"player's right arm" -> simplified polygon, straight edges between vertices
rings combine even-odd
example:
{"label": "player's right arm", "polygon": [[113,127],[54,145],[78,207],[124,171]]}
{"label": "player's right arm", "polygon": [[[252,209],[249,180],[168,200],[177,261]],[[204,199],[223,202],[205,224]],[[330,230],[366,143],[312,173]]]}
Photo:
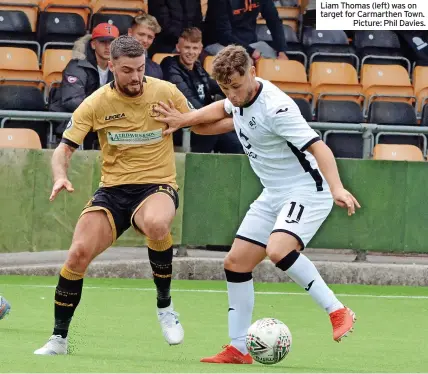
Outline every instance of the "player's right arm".
{"label": "player's right arm", "polygon": [[[233,128],[232,120],[229,115],[225,110],[225,100],[220,100],[202,108],[185,113],[182,113],[175,109],[174,103],[170,100],[168,105],[160,101],[156,111],[163,115],[163,117],[156,117],[157,120],[165,123],[170,127],[165,131],[165,135],[169,134],[183,127],[191,127],[200,125],[213,126],[218,125],[216,126],[224,127],[227,123],[231,131]],[[198,131],[208,131],[204,127]],[[223,122],[220,124],[215,124],[219,121]]]}
{"label": "player's right arm", "polygon": [[54,184],[50,198],[50,201],[53,201],[59,192],[65,189],[69,192],[73,192],[74,190],[71,183],[68,178],[67,173],[72,155],[83,141],[88,132],[92,130],[92,111],[90,106],[84,101],[77,109],[74,113],[63,134],[63,137],[60,144],[54,152],[51,163]]}

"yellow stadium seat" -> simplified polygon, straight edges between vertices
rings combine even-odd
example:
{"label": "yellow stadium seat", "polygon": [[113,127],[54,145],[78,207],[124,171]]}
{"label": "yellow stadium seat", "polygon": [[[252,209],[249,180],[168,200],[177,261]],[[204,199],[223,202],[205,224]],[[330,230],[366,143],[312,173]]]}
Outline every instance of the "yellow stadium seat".
{"label": "yellow stadium seat", "polygon": [[203,64],[204,69],[209,73],[210,76],[212,74],[212,70],[213,64],[214,56],[207,56],[204,61],[204,66]]}
{"label": "yellow stadium seat", "polygon": [[[378,65],[364,64],[361,69],[361,76],[360,80],[363,87],[363,91],[369,104],[371,100],[384,101],[405,102],[412,105],[414,101],[413,97],[414,93],[407,70],[403,67],[399,65]],[[389,97],[373,97],[373,95],[386,95]],[[407,97],[393,97],[398,95],[405,96]]]}
{"label": "yellow stadium seat", "polygon": [[49,12],[66,13],[73,13],[77,14],[81,16],[85,22],[86,27],[88,24],[89,18],[92,12],[90,6],[90,0],[40,0],[39,4],[41,11]]}
{"label": "yellow stadium seat", "polygon": [[27,17],[31,27],[32,32],[36,32],[37,28],[37,21],[39,8],[38,5],[38,0],[13,0],[9,1],[4,1],[0,2],[0,11],[20,11],[24,13]]}
{"label": "yellow stadium seat", "polygon": [[256,73],[259,77],[270,81],[283,91],[287,93],[290,97],[297,98],[302,98],[309,101],[312,96],[311,84],[307,80],[306,72],[304,66],[300,62],[292,60],[283,60],[267,59],[261,58],[256,65]]}
{"label": "yellow stadium seat", "polygon": [[40,149],[42,148],[39,136],[35,131],[31,129],[15,128],[0,128],[0,148],[17,148],[36,149]]}
{"label": "yellow stadium seat", "polygon": [[417,99],[417,109],[418,113],[421,113],[424,105],[428,99],[428,66],[416,66],[413,72],[413,77],[412,82],[413,80],[414,95]]}
{"label": "yellow stadium seat", "polygon": [[133,16],[133,17],[142,12],[148,12],[147,2],[143,0],[92,0],[92,8],[94,13],[122,14]]}
{"label": "yellow stadium seat", "polygon": [[49,85],[54,82],[58,82],[62,80],[62,73],[65,68],[72,57],[72,50],[65,50],[47,49],[44,53],[42,57],[42,62],[43,80]]}
{"label": "yellow stadium seat", "polygon": [[160,64],[165,57],[174,56],[177,54],[165,53],[157,53],[152,56],[152,61],[157,62],[155,63]]}
{"label": "yellow stadium seat", "polygon": [[356,70],[351,64],[334,62],[315,62],[310,65],[309,78],[314,96],[313,106],[315,107],[320,94],[323,95],[322,99],[329,100],[354,101],[360,105],[364,100],[362,93],[363,90],[361,85],[358,81],[358,76]]}
{"label": "yellow stadium seat", "polygon": [[41,70],[39,69],[39,65],[36,53],[30,49],[13,47],[0,47],[0,84],[10,84],[12,83],[18,85],[29,85],[41,87],[41,83],[43,82],[43,78]]}
{"label": "yellow stadium seat", "polygon": [[373,160],[388,160],[411,161],[424,161],[423,153],[419,148],[413,145],[395,144],[378,144],[374,147]]}

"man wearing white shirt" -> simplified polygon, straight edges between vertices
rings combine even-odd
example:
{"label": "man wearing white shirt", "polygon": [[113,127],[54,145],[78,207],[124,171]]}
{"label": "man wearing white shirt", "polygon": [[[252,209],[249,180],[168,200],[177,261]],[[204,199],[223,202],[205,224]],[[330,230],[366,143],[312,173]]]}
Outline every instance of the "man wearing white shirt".
{"label": "man wearing white shirt", "polygon": [[333,153],[305,121],[294,101],[270,82],[256,77],[250,56],[243,47],[233,45],[225,48],[215,58],[213,64],[213,77],[219,84],[227,99],[186,114],[181,113],[161,102],[158,111],[164,116],[157,119],[169,125],[166,135],[181,127],[190,126],[195,133],[210,135],[235,130],[252,167],[264,188],[262,193],[251,205],[237,232],[233,245],[224,262],[229,301],[229,335],[232,341],[221,352],[211,357],[202,358],[202,362],[219,363],[252,364],[252,359],[245,346],[245,337],[251,323],[254,304],[254,293],[252,271],[266,256],[295,282],[305,289],[317,304],[329,314],[333,330],[333,339],[338,342],[352,330],[356,315],[338,300],[333,292],[326,284],[312,262],[301,252],[316,233],[331,211],[334,202],[347,210],[350,216],[360,207],[356,199],[342,186]]}

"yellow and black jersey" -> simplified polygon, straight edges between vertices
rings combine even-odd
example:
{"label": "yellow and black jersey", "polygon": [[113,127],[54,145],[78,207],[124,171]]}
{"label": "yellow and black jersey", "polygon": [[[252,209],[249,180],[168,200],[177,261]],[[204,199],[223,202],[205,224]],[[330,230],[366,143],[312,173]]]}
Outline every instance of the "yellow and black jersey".
{"label": "yellow and black jersey", "polygon": [[144,91],[140,97],[127,97],[120,93],[115,87],[113,82],[100,88],[84,100],[74,113],[63,135],[63,142],[77,148],[83,141],[88,132],[92,131],[97,132],[102,154],[102,174],[100,186],[105,187],[127,184],[168,184],[177,190],[175,161],[172,134],[165,137],[162,134],[166,127],[164,123],[156,121],[157,113],[153,110],[160,100],[167,104],[170,99],[181,113],[191,111],[191,106],[183,94],[172,84],[168,82],[145,76],[143,85]]}

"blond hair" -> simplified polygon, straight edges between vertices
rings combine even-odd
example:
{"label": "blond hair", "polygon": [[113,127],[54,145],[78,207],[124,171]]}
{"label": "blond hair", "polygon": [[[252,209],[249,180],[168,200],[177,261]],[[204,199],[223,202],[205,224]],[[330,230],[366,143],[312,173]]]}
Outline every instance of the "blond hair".
{"label": "blond hair", "polygon": [[143,14],[138,15],[134,18],[132,22],[131,27],[132,28],[138,25],[143,25],[147,27],[151,30],[156,34],[160,33],[162,29],[155,17],[152,16],[146,13],[141,13]]}
{"label": "blond hair", "polygon": [[202,42],[202,33],[200,29],[196,27],[190,27],[192,28],[188,28],[184,29],[180,37],[181,38],[189,42],[194,43],[198,43]]}
{"label": "blond hair", "polygon": [[217,81],[224,83],[230,83],[230,78],[234,73],[238,72],[240,76],[244,75],[252,65],[252,60],[248,53],[242,46],[234,45],[229,45],[219,52],[215,57],[213,61],[212,76]]}

